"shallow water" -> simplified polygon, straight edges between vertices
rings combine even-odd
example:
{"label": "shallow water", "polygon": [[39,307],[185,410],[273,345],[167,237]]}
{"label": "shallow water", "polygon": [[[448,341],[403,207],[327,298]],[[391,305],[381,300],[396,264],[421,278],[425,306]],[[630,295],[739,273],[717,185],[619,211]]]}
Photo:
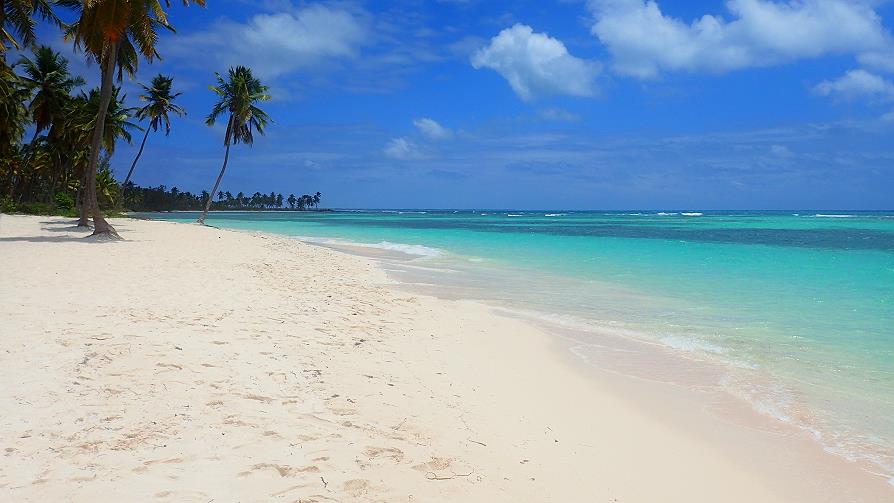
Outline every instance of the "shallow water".
{"label": "shallow water", "polygon": [[[338,247],[361,246],[406,254],[414,259],[387,262],[394,277],[440,294],[481,299],[582,334],[578,350],[587,358],[587,333],[594,334],[589,344],[597,348],[596,334],[607,331],[658,344],[690,356],[723,362],[728,370],[722,382],[730,391],[750,401],[760,411],[809,430],[832,452],[873,463],[878,471],[894,476],[894,316],[894,213],[815,211],[765,212],[636,211],[629,212],[396,210],[319,213],[281,212],[232,212],[212,214],[207,223],[227,228],[255,230],[300,237]],[[195,213],[149,214],[158,219],[194,221]]]}

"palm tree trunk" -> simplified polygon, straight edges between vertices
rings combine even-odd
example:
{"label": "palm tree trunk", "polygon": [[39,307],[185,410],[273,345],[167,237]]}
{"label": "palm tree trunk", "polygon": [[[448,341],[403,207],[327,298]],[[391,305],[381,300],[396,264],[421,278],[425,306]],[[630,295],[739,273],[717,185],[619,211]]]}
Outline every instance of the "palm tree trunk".
{"label": "palm tree trunk", "polygon": [[60,162],[56,158],[53,161],[53,173],[47,195],[47,203],[54,203],[56,188],[58,184],[61,173],[62,167]]}
{"label": "palm tree trunk", "polygon": [[121,187],[126,187],[131,178],[134,171],[136,165],[143,152],[148,136],[150,129],[147,125],[145,133],[138,152],[132,163],[132,165]]}
{"label": "palm tree trunk", "polygon": [[[35,131],[29,144],[27,152],[24,158],[22,163],[23,169],[30,165],[30,163],[33,157],[35,144],[37,138],[39,134],[39,129],[35,126]],[[25,189],[23,189],[22,193],[19,194],[19,202],[23,202],[26,198]]]}
{"label": "palm tree trunk", "polygon": [[77,227],[89,227],[89,213],[85,199],[86,171],[82,176],[81,182],[79,185],[77,195],[77,204],[79,215]]}
{"label": "palm tree trunk", "polygon": [[234,119],[231,114],[228,124],[225,141],[225,156],[221,170],[205,204],[204,210],[197,221],[197,223],[204,225],[204,223],[213,200],[214,195],[218,189],[225,172],[227,166],[230,147],[230,140],[233,121]]}
{"label": "palm tree trunk", "polygon": [[[5,29],[6,15],[5,4],[5,0],[0,0],[0,30]],[[0,55],[5,61],[5,54]]]}
{"label": "palm tree trunk", "polygon": [[87,170],[86,199],[84,203],[94,220],[94,231],[92,235],[120,239],[116,231],[103,217],[99,209],[97,194],[97,170],[108,108],[112,96],[114,71],[117,64],[117,53],[120,42],[115,42],[110,44],[108,53],[102,63],[102,79],[100,95],[100,104],[91,143],[91,148]]}

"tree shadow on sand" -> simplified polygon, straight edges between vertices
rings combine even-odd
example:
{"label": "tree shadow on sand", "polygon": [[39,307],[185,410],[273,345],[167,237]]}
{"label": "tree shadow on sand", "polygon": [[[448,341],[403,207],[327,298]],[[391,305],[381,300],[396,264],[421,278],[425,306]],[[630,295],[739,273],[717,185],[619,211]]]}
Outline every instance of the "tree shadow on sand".
{"label": "tree shadow on sand", "polygon": [[83,234],[88,232],[92,232],[93,228],[91,227],[79,227],[75,224],[76,225],[67,225],[64,227],[43,227],[42,231],[58,233],[59,232],[79,233]]}
{"label": "tree shadow on sand", "polygon": [[89,236],[11,236],[9,237],[0,237],[0,242],[32,242],[36,243],[49,242],[69,242],[92,243],[100,242],[99,240],[93,239],[89,239]]}
{"label": "tree shadow on sand", "polygon": [[79,219],[68,219],[66,220],[46,220],[38,222],[43,225],[63,225],[76,226]]}

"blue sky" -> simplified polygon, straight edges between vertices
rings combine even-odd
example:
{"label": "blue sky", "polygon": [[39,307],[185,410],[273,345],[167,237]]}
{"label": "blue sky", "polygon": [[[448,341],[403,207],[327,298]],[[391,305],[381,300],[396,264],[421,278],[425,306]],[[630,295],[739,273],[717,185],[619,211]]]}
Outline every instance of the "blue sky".
{"label": "blue sky", "polygon": [[[152,133],[135,176],[136,183],[199,191],[212,185],[223,157],[223,127],[209,128],[202,123],[215,98],[207,89],[215,73],[235,64],[249,65],[270,86],[274,100],[265,106],[275,122],[253,147],[235,146],[222,187],[233,192],[323,193],[325,205],[335,207],[550,208],[582,209],[655,208],[841,208],[894,209],[894,3],[866,0],[747,0],[673,1],[611,0],[326,2],[210,0],[206,9],[176,5],[169,13],[177,34],[163,33],[159,49],[164,61],[142,64],[136,81],[147,82],[157,72],[173,75],[189,117],[175,120],[171,137]],[[73,59],[73,67],[96,80],[97,67],[89,67],[49,29],[44,36]],[[122,179],[137,148],[121,144],[112,161]],[[137,105],[137,87],[127,82],[128,100]]]}

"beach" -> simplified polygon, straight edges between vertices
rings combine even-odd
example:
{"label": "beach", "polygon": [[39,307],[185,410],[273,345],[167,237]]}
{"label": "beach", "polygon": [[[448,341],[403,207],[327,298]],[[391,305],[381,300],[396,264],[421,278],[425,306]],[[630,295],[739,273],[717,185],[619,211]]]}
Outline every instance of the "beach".
{"label": "beach", "polygon": [[400,289],[375,260],[283,237],[169,222],[111,219],[126,241],[107,243],[90,241],[65,218],[0,215],[0,260],[7,265],[0,288],[0,350],[3,456],[0,466],[0,499],[12,501],[601,501],[613,502],[790,501],[891,501],[894,489],[885,478],[870,474],[860,465],[827,453],[803,431],[783,427],[745,407],[725,404],[718,414],[714,395],[626,376],[580,363],[557,337],[524,320],[500,315],[487,305],[463,299],[448,300]]}

